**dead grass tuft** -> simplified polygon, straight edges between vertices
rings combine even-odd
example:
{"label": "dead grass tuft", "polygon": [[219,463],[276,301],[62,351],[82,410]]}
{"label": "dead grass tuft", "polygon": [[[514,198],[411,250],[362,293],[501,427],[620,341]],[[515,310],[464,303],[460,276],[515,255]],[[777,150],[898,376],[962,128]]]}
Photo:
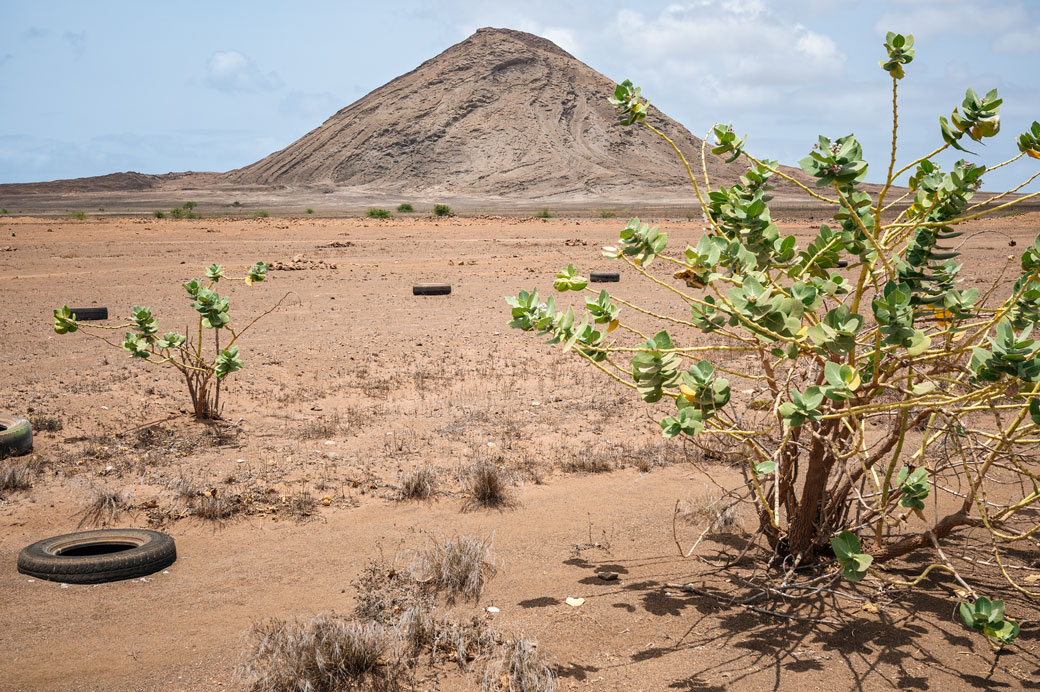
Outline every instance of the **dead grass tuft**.
{"label": "dead grass tuft", "polygon": [[197,495],[190,501],[188,508],[192,515],[197,518],[222,524],[235,516],[241,510],[241,503],[237,497],[220,494],[215,488]]}
{"label": "dead grass tuft", "polygon": [[512,692],[553,692],[558,689],[558,678],[544,656],[539,650],[537,641],[515,636],[502,644],[499,655],[489,662],[485,670],[481,688],[482,692],[495,692],[501,690]]}
{"label": "dead grass tuft", "polygon": [[743,516],[739,512],[739,502],[728,496],[718,498],[710,492],[705,495],[687,500],[682,501],[679,505],[678,511],[680,519],[690,524],[708,521],[708,533],[724,533],[736,530],[743,531],[745,527]]}
{"label": "dead grass tuft", "polygon": [[297,521],[303,521],[317,512],[318,508],[318,500],[306,491],[301,490],[288,497],[286,511],[291,518]]}
{"label": "dead grass tuft", "polygon": [[102,526],[113,522],[118,514],[129,509],[129,496],[123,489],[111,489],[93,485],[90,496],[81,514],[81,518],[78,526],[82,527],[87,525],[96,526]]}
{"label": "dead grass tuft", "polygon": [[320,614],[307,621],[269,620],[255,625],[247,635],[248,641],[242,662],[236,670],[236,677],[246,680],[251,692],[332,692],[336,690],[368,688],[378,690],[399,690],[407,671],[399,661],[394,633],[378,623],[372,622],[364,623],[350,622],[331,615]]}
{"label": "dead grass tuft", "polygon": [[483,592],[486,585],[497,573],[496,560],[492,549],[493,535],[484,541],[467,534],[441,543],[434,543],[427,549],[417,553],[412,561],[411,571],[417,581],[436,593],[444,593],[447,603],[452,604],[460,598],[476,601]]}
{"label": "dead grass tuft", "polygon": [[344,429],[346,425],[342,415],[338,410],[327,416],[322,416],[318,418],[307,422],[302,425],[298,433],[299,439],[309,440],[316,439],[329,439],[334,437]]}
{"label": "dead grass tuft", "polygon": [[30,423],[33,432],[56,432],[63,430],[63,421],[59,418],[52,416],[45,416],[41,415],[29,417]]}
{"label": "dead grass tuft", "polygon": [[30,488],[38,472],[39,463],[34,460],[16,459],[11,459],[0,463],[0,492],[26,490]]}
{"label": "dead grass tuft", "polygon": [[393,498],[398,501],[411,500],[428,500],[435,495],[439,479],[439,472],[433,465],[428,464],[399,476],[399,486]]}
{"label": "dead grass tuft", "polygon": [[482,457],[475,460],[465,471],[466,493],[467,497],[463,505],[463,511],[470,511],[480,508],[501,509],[517,505],[512,490],[517,481],[516,475],[508,470],[495,459]]}

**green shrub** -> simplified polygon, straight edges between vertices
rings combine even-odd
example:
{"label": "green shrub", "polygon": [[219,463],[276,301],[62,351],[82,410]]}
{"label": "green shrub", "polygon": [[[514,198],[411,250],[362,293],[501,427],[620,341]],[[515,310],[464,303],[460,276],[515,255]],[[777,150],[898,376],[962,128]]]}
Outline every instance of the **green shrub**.
{"label": "green shrub", "polygon": [[[196,418],[207,419],[219,417],[221,409],[220,395],[222,380],[243,367],[243,361],[239,358],[238,339],[256,320],[243,327],[232,327],[228,299],[220,296],[214,288],[220,280],[241,281],[248,286],[266,280],[269,268],[264,262],[257,262],[241,277],[227,277],[221,265],[213,264],[206,270],[206,275],[182,284],[198,315],[197,332],[184,334],[168,332],[159,337],[159,327],[150,307],[133,306],[129,322],[115,327],[111,327],[77,322],[67,305],[54,311],[54,331],[59,334],[73,333],[81,329],[115,347],[120,347],[129,353],[129,357],[157,365],[168,365],[180,371],[186,381]],[[109,341],[103,335],[108,330],[127,330],[122,345]],[[282,301],[260,315],[257,320],[278,308]],[[207,345],[214,350],[212,356],[206,355]],[[226,334],[227,341],[223,345],[220,338]],[[203,330],[213,330],[212,337]]]}
{"label": "green shrub", "polygon": [[270,213],[265,210],[259,210],[252,213],[250,218],[257,219],[262,218],[266,218],[270,217]]}
{"label": "green shrub", "polygon": [[598,213],[598,217],[606,219],[611,218],[615,218],[617,215],[615,211],[611,210],[600,210]]}
{"label": "green shrub", "polygon": [[156,210],[154,211],[153,212],[153,216],[158,219],[162,219],[166,218],[166,214],[164,211],[160,210]]}
{"label": "green shrub", "polygon": [[234,201],[231,206],[236,207],[240,207],[243,205],[238,201]]}
{"label": "green shrub", "polygon": [[71,212],[71,216],[73,219],[82,220],[89,218],[86,212],[80,210],[76,210]]}
{"label": "green shrub", "polygon": [[443,204],[437,204],[433,207],[432,211],[435,216],[442,217],[451,217],[455,215],[449,205]]}
{"label": "green shrub", "polygon": [[[997,135],[1001,102],[995,89],[982,96],[970,89],[949,120],[941,116],[937,148],[897,168],[897,86],[913,56],[913,37],[888,33],[885,46],[892,93],[892,147],[880,187],[863,186],[868,166],[856,137],[822,138],[798,164],[815,185],[807,186],[772,162],[755,159],[729,125],[714,126],[712,153],[749,164],[736,186],[713,185],[704,164],[702,184],[681,158],[709,228],[696,244],[668,254],[668,234],[632,218],[620,233],[619,244],[603,252],[673,295],[687,319],[641,308],[591,288],[571,265],[557,275],[556,290],[586,292],[582,311],[558,311],[553,297],[544,300],[533,290],[509,299],[513,327],[542,334],[638,393],[644,403],[666,402],[659,414],[662,433],[706,448],[719,439],[742,444],[746,499],[754,506],[771,564],[787,564],[786,581],[800,565],[836,560],[846,578],[915,587],[934,569],[950,572],[972,603],[961,605],[962,618],[997,648],[1018,636],[1017,623],[1003,617],[1003,602],[978,595],[939,544],[970,529],[982,555],[993,557],[1013,588],[1022,591],[1001,564],[1001,549],[1040,530],[1034,456],[1040,429],[1040,342],[1028,336],[1040,319],[1040,239],[978,287],[961,287],[957,226],[1039,197],[1040,192],[975,201],[986,167],[961,160],[945,173],[934,160],[937,154]],[[780,178],[834,212],[806,247],[780,232],[768,208],[772,178]],[[671,140],[647,121],[648,109],[639,89],[626,80],[611,97],[624,125],[645,126],[672,146]],[[935,562],[905,582],[876,570],[877,566],[915,552],[935,549]],[[1040,121],[1017,138],[1018,154],[994,167],[1040,158]],[[909,172],[905,209],[883,216],[895,182]],[[638,329],[622,321],[623,306],[639,309]],[[955,497],[935,502],[933,492],[956,487]],[[646,331],[647,318],[660,321],[660,332]],[[666,273],[651,272],[652,262],[664,259]]]}
{"label": "green shrub", "polygon": [[413,204],[407,203],[402,203],[397,206],[396,211],[399,213],[410,213],[414,212]]}
{"label": "green shrub", "polygon": [[98,211],[103,212],[105,211],[105,208],[103,206],[99,206],[98,209]]}
{"label": "green shrub", "polygon": [[192,210],[198,206],[196,202],[192,201],[187,201],[182,205],[184,209],[188,210]]}
{"label": "green shrub", "polygon": [[386,219],[393,218],[392,213],[388,210],[380,208],[369,208],[366,213],[366,216],[370,218]]}
{"label": "green shrub", "polygon": [[314,214],[314,209],[312,208],[307,208],[305,211],[306,214]]}
{"label": "green shrub", "polygon": [[548,208],[544,208],[537,212],[534,216],[534,218],[543,218],[545,219],[552,218],[552,214]]}

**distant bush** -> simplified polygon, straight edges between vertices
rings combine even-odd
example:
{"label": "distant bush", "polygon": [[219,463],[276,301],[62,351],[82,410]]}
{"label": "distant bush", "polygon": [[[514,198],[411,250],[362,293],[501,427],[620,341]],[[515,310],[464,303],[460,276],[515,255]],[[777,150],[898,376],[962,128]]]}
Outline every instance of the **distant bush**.
{"label": "distant bush", "polygon": [[270,213],[265,210],[260,210],[251,214],[251,218],[257,219],[260,218],[266,218],[270,217]]}
{"label": "distant bush", "polygon": [[99,206],[98,209],[98,211],[103,212],[105,211],[105,208],[103,206]]}
{"label": "distant bush", "polygon": [[0,209],[0,214],[5,214],[9,213],[7,208],[4,208]]}
{"label": "distant bush", "polygon": [[309,214],[313,214],[314,212],[315,211],[311,208],[307,208],[305,211],[305,213]]}
{"label": "distant bush", "polygon": [[598,214],[599,217],[604,219],[611,218],[615,218],[617,214],[612,210],[601,210]]}
{"label": "distant bush", "polygon": [[392,214],[389,210],[378,208],[369,208],[366,213],[366,217],[373,218],[386,219],[393,218]]}
{"label": "distant bush", "polygon": [[432,211],[434,215],[440,217],[450,217],[455,215],[450,206],[443,204],[435,204]]}
{"label": "distant bush", "polygon": [[84,220],[88,218],[86,212],[80,210],[76,210],[71,212],[72,218],[79,220]]}
{"label": "distant bush", "polygon": [[190,210],[195,208],[198,206],[196,202],[192,201],[187,201],[182,205],[184,209]]}
{"label": "distant bush", "polygon": [[397,206],[396,211],[400,213],[410,213],[414,212],[414,208],[412,204],[408,203],[402,203]]}
{"label": "distant bush", "polygon": [[201,219],[202,215],[199,213],[191,211],[192,207],[188,205],[196,206],[194,202],[189,202],[180,207],[175,207],[170,210],[170,217],[177,219]]}
{"label": "distant bush", "polygon": [[542,210],[535,214],[535,218],[551,218],[553,216],[548,208],[543,208]]}
{"label": "distant bush", "polygon": [[233,207],[240,207],[242,206],[240,202],[238,201],[234,201],[232,204]]}
{"label": "distant bush", "polygon": [[162,219],[166,218],[166,214],[164,211],[160,210],[156,210],[154,211],[153,212],[153,216],[158,219]]}

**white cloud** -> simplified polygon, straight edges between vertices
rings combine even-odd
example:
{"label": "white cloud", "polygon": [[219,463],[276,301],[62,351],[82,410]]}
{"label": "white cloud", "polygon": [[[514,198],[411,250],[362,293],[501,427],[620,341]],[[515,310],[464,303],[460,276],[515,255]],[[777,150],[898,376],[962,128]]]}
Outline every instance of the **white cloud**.
{"label": "white cloud", "polygon": [[655,16],[647,16],[635,10],[619,10],[611,29],[616,39],[632,57],[631,63],[657,64],[662,87],[673,88],[676,83],[687,84],[707,98],[725,106],[753,106],[777,101],[786,87],[825,81],[843,74],[846,56],[830,37],[774,13],[769,5],[759,0],[697,0],[693,2],[670,5]]}
{"label": "white cloud", "polygon": [[309,121],[319,119],[323,121],[348,104],[345,99],[339,98],[327,91],[318,93],[292,91],[285,96],[279,104],[278,108],[281,115]]}
{"label": "white cloud", "polygon": [[270,91],[278,89],[283,85],[276,72],[263,73],[253,59],[233,50],[229,51],[216,51],[210,56],[207,66],[206,82],[213,88],[227,93]]}
{"label": "white cloud", "polygon": [[994,47],[999,46],[999,37],[1031,28],[1037,28],[1038,20],[1021,2],[1001,3],[979,2],[975,0],[917,0],[910,2],[903,1],[899,7],[894,7],[885,11],[874,25],[875,30],[882,35],[889,30],[912,34],[916,37],[948,39],[952,36],[982,36],[995,38]]}
{"label": "white cloud", "polygon": [[1014,30],[1005,34],[994,41],[993,47],[996,52],[1009,53],[1033,53],[1040,52],[1040,22],[1032,26]]}

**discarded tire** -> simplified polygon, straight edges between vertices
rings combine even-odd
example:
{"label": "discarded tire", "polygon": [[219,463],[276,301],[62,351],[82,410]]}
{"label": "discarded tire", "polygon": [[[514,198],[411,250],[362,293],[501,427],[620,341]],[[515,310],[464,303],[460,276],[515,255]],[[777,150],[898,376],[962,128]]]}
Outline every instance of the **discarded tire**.
{"label": "discarded tire", "polygon": [[618,272],[600,271],[592,271],[590,274],[590,282],[619,282],[620,276]]}
{"label": "discarded tire", "polygon": [[31,423],[27,420],[13,415],[0,414],[0,458],[7,456],[15,456],[28,454],[33,448]]}
{"label": "discarded tire", "polygon": [[414,295],[446,295],[451,293],[451,288],[450,284],[423,283],[414,285],[412,291]]}
{"label": "discarded tire", "polygon": [[18,556],[18,572],[38,578],[66,583],[89,584],[135,578],[153,573],[170,565],[177,559],[173,537],[160,532],[142,529],[107,529],[66,534],[41,540],[24,548]]}
{"label": "discarded tire", "polygon": [[108,311],[107,307],[88,307],[84,308],[70,308],[70,311],[77,321],[104,320],[108,320]]}

